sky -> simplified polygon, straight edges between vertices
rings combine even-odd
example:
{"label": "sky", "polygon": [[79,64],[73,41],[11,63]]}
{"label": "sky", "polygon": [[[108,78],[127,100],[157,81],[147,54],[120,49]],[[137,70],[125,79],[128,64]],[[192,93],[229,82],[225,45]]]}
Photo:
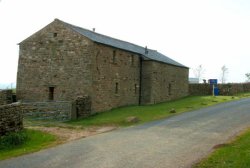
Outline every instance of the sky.
{"label": "sky", "polygon": [[15,83],[17,70],[19,48],[18,43],[25,39],[51,22],[56,18],[81,27],[89,29],[95,28],[96,32],[133,43],[142,46],[146,46],[151,49],[154,49],[183,64],[190,68],[190,77],[194,77],[193,70],[201,64],[204,70],[203,79],[220,79],[222,73],[221,69],[224,65],[228,68],[228,72],[226,76],[226,82],[246,82],[245,73],[250,72],[250,0],[128,0],[124,1],[118,0],[19,0],[0,0],[0,83]]}

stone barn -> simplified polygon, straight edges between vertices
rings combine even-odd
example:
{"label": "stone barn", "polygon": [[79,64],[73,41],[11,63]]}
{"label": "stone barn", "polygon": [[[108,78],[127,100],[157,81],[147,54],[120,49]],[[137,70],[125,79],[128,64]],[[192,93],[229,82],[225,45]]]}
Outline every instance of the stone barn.
{"label": "stone barn", "polygon": [[92,112],[99,112],[122,106],[133,105],[142,105],[158,103],[186,96],[188,95],[188,75],[189,69],[185,66],[156,51],[104,35],[55,19],[52,23],[43,28],[26,39],[19,44],[20,50],[17,77],[17,99],[24,102],[65,101],[71,101],[80,96],[86,96],[90,102]]}

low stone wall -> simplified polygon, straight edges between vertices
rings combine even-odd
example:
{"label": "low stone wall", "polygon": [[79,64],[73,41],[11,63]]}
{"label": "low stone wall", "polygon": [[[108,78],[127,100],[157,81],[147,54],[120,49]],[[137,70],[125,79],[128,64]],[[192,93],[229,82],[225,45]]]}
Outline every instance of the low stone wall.
{"label": "low stone wall", "polygon": [[250,83],[245,83],[244,85],[243,83],[243,88],[245,92],[250,92]]}
{"label": "low stone wall", "polygon": [[12,90],[0,90],[0,105],[12,104],[11,103],[13,102],[12,95]]}
{"label": "low stone wall", "polygon": [[23,115],[21,105],[18,103],[14,103],[12,104],[4,105],[0,106],[0,136],[5,134],[9,132],[13,132],[18,131],[22,129],[23,129]]}
{"label": "low stone wall", "polygon": [[79,98],[78,96],[74,103],[75,104],[75,108],[76,118],[85,118],[91,115],[91,100],[90,96],[80,96]]}
{"label": "low stone wall", "polygon": [[29,117],[36,119],[42,119],[40,120],[49,119],[62,121],[66,121],[72,119],[72,102],[70,101],[54,101],[50,102],[30,102],[22,103],[22,108],[24,112],[24,116]]}
{"label": "low stone wall", "polygon": [[[234,95],[238,93],[246,92],[250,92],[250,83],[230,83],[228,84],[218,84],[219,91],[219,95]],[[212,93],[212,89],[210,85],[208,84],[189,84],[189,95],[211,95]]]}
{"label": "low stone wall", "polygon": [[234,95],[238,93],[246,92],[243,87],[243,84],[219,84],[218,86],[219,90],[219,94],[222,95]]}
{"label": "low stone wall", "polygon": [[209,84],[189,84],[189,95],[207,95],[212,94],[212,91]]}

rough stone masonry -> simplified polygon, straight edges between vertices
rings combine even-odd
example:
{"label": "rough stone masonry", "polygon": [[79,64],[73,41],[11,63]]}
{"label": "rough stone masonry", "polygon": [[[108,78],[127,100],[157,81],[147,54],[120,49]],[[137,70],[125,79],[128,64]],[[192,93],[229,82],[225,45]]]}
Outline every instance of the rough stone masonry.
{"label": "rough stone masonry", "polygon": [[0,136],[4,135],[9,132],[15,132],[20,130],[23,129],[23,119],[22,108],[20,104],[18,103],[14,103],[12,104],[4,105],[0,106]]}
{"label": "rough stone masonry", "polygon": [[12,95],[13,95],[12,90],[0,90],[0,105],[12,104],[11,103],[13,102]]}
{"label": "rough stone masonry", "polygon": [[[121,106],[153,104],[179,98],[188,95],[188,73],[189,69],[185,66],[167,57],[155,50],[148,49],[134,44],[116,39],[72,25],[57,19],[36,33],[26,39],[19,44],[20,48],[17,78],[17,100],[39,102],[46,101],[73,101],[78,97],[84,96],[89,97],[89,102],[83,104],[91,104],[91,109],[84,107],[79,109],[81,109],[81,114],[86,114],[91,110],[91,113],[100,112]],[[86,113],[82,109],[86,109]]]}

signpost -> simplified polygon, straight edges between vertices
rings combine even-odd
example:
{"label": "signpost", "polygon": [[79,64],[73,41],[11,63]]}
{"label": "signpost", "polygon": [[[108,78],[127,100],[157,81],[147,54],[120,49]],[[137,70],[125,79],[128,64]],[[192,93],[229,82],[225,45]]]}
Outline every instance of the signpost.
{"label": "signpost", "polygon": [[[213,96],[217,96],[218,94],[218,86],[217,88],[218,80],[216,79],[209,79],[208,81],[210,85],[212,88],[212,94]],[[215,92],[216,90],[216,94]]]}
{"label": "signpost", "polygon": [[217,85],[218,84],[218,80],[216,79],[210,79],[208,80],[210,85]]}

